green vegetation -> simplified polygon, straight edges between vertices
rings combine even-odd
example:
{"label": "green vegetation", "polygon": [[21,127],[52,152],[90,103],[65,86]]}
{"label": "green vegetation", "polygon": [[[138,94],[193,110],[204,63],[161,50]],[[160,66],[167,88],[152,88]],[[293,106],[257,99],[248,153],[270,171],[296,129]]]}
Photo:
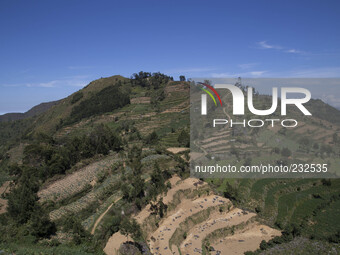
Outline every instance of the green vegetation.
{"label": "green vegetation", "polygon": [[75,104],[77,102],[81,99],[83,98],[84,94],[80,91],[78,92],[76,92],[73,96],[71,102],[71,104]]}
{"label": "green vegetation", "polygon": [[[41,114],[32,118],[10,122],[1,122],[0,141],[0,162],[1,184],[7,180],[12,180],[14,185],[5,197],[8,201],[7,213],[0,215],[0,228],[1,250],[18,254],[40,253],[47,254],[102,254],[103,247],[110,236],[118,230],[140,242],[145,243],[139,225],[129,217],[148,204],[152,205],[152,215],[163,218],[168,208],[162,201],[156,199],[159,194],[167,191],[166,181],[175,171],[184,176],[188,169],[188,164],[181,158],[166,151],[161,139],[173,133],[177,145],[178,137],[184,129],[188,128],[188,115],[177,112],[160,114],[177,104],[187,101],[189,96],[182,93],[180,98],[167,92],[172,90],[171,86],[177,86],[181,90],[183,85],[172,81],[172,77],[163,74],[139,72],[131,79],[115,76],[94,81],[81,90],[62,100],[52,108]],[[116,162],[109,166],[105,164],[99,165],[93,181],[85,176],[79,182],[68,180],[69,185],[63,194],[45,194],[44,199],[38,198],[38,192],[49,189],[49,185],[73,174],[86,165],[91,168],[98,159]],[[99,224],[93,236],[89,233],[97,218],[112,205]],[[130,104],[131,99],[146,98],[141,104]],[[153,112],[157,113],[154,118],[143,116]],[[19,247],[16,240],[22,240]],[[174,122],[168,127],[169,120]],[[87,173],[93,175],[92,171]]]}
{"label": "green vegetation", "polygon": [[110,150],[117,151],[121,150],[122,143],[120,138],[114,134],[110,129],[103,125],[98,125],[88,136],[74,137],[70,140],[63,141],[58,142],[51,137],[44,134],[39,134],[33,143],[26,146],[24,150],[23,161],[22,165],[15,164],[9,166],[9,173],[17,178],[25,171],[23,168],[28,167],[34,168],[35,175],[41,180],[43,181],[57,174],[64,174],[69,169],[82,159],[94,157],[95,155],[100,154],[107,155]]}
{"label": "green vegetation", "polygon": [[[8,180],[13,180],[12,192],[3,195],[8,201],[7,213],[0,215],[0,228],[1,250],[18,254],[100,254],[108,238],[117,231],[132,236],[136,244],[146,245],[145,232],[155,227],[185,197],[193,197],[208,193],[213,189],[216,193],[228,198],[240,207],[257,213],[260,221],[283,231],[283,236],[261,244],[261,252],[269,251],[277,246],[289,245],[302,237],[308,243],[319,242],[326,246],[336,247],[339,243],[340,182],[336,179],[208,179],[209,186],[189,192],[182,190],[175,194],[172,203],[166,204],[158,196],[167,192],[170,186],[166,181],[175,173],[184,178],[189,176],[188,153],[173,154],[167,151],[166,147],[190,147],[189,118],[189,87],[183,75],[180,82],[174,82],[171,77],[158,73],[139,72],[130,79],[116,76],[96,80],[40,115],[27,119],[0,123],[0,184]],[[303,162],[328,163],[331,171],[339,167],[338,112],[321,102],[313,100],[309,103],[315,117],[328,120],[331,124],[320,123],[318,119],[303,119],[302,125],[295,129],[248,129],[234,128],[215,138],[215,154],[228,148],[227,159],[215,157],[214,162],[241,166],[266,163],[276,165]],[[64,194],[55,193],[39,199],[38,192],[49,189],[51,185],[85,168],[94,166],[91,177],[83,176],[81,180],[70,181],[70,190],[62,186]],[[210,212],[203,212],[186,220],[170,241],[178,246],[186,237],[191,226],[207,218]],[[151,214],[140,227],[131,217],[150,204]],[[268,97],[255,94],[255,107],[269,108]],[[224,229],[210,237],[229,235],[232,229]],[[89,232],[101,216],[93,236]],[[210,141],[194,146],[209,148]],[[208,239],[203,247],[207,252],[211,247]],[[328,119],[327,111],[334,113],[334,119]],[[198,136],[201,123],[198,123],[196,132]],[[298,116],[294,110],[289,117]],[[98,159],[107,163],[97,164]],[[224,210],[217,206],[214,210]],[[247,111],[247,118],[252,117]],[[320,107],[321,114],[316,113]]]}
{"label": "green vegetation", "polygon": [[[80,102],[80,104],[74,107],[70,115],[70,119],[67,122],[70,124],[81,120],[82,119],[98,114],[106,113],[107,112],[111,112],[116,109],[120,108],[130,103],[129,94],[129,90],[123,91],[119,82],[117,85],[107,87],[103,89],[91,97]],[[74,102],[74,98],[77,94],[72,98],[71,103]]]}
{"label": "green vegetation", "polygon": [[311,99],[306,105],[311,112],[313,112],[313,115],[322,120],[325,120],[338,125],[340,124],[340,115],[339,110],[325,103],[319,99],[315,100],[316,99]]}

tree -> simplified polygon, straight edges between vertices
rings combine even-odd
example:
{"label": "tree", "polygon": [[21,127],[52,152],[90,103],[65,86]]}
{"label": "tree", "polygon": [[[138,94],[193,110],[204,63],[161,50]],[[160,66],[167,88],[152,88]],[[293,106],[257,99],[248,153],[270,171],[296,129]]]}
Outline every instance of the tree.
{"label": "tree", "polygon": [[234,201],[239,201],[239,194],[238,189],[234,187],[229,183],[227,183],[224,193],[224,197]]}
{"label": "tree", "polygon": [[125,200],[129,201],[131,200],[131,190],[132,188],[128,185],[127,184],[123,184],[121,187],[121,190],[123,195],[123,199],[127,199]]}
{"label": "tree", "polygon": [[162,198],[161,198],[158,203],[159,210],[159,214],[160,218],[163,218],[165,213],[167,209],[167,205],[165,204],[164,203]]}
{"label": "tree", "polygon": [[186,79],[184,75],[180,75],[182,76],[179,76],[180,80],[181,81],[185,81]]}
{"label": "tree", "polygon": [[230,151],[231,154],[234,155],[239,159],[240,154],[238,149],[233,145],[235,144],[232,144]]}
{"label": "tree", "polygon": [[245,159],[245,160],[243,165],[246,166],[250,166],[252,162],[252,158],[248,157]]}
{"label": "tree", "polygon": [[331,186],[331,180],[329,179],[322,179],[321,181],[323,186]]}
{"label": "tree", "polygon": [[54,234],[55,234],[56,230],[57,230],[55,224],[51,222],[47,213],[47,212],[42,209],[38,204],[32,214],[30,228],[31,226],[31,232],[33,236],[40,238],[47,238]]}
{"label": "tree", "polygon": [[131,150],[128,151],[128,157],[130,162],[132,162],[136,160],[139,161],[141,160],[142,149],[141,148],[136,146],[135,144],[131,149]]}
{"label": "tree", "polygon": [[155,144],[159,139],[157,133],[154,131],[148,135],[145,140],[146,143],[149,144]]}
{"label": "tree", "polygon": [[161,170],[157,162],[156,162],[154,166],[153,173],[152,171],[151,177],[151,181],[155,188],[159,191],[163,191],[165,189],[165,185],[164,183],[165,181]]}
{"label": "tree", "polygon": [[281,153],[280,152],[280,148],[276,147],[274,147],[272,151],[273,152],[277,154]]}
{"label": "tree", "polygon": [[63,230],[67,232],[72,232],[73,236],[73,239],[74,243],[79,244],[83,241],[82,240],[88,236],[88,234],[82,225],[79,219],[76,215],[72,214],[68,216],[67,216],[62,223],[63,227]]}
{"label": "tree", "polygon": [[156,203],[156,202],[154,203],[150,202],[150,209],[152,212],[152,214],[159,215],[160,218],[163,218],[167,210],[168,206],[163,202],[163,198],[159,198],[161,199]]}
{"label": "tree", "polygon": [[180,145],[182,146],[189,147],[190,145],[190,133],[189,135],[188,131],[184,130],[182,130],[178,137],[178,139],[177,139]]}
{"label": "tree", "polygon": [[260,249],[262,250],[266,250],[268,247],[268,245],[266,241],[264,240],[262,240],[260,244]]}
{"label": "tree", "polygon": [[23,224],[27,222],[31,217],[33,212],[37,205],[38,198],[37,194],[38,188],[36,178],[34,175],[34,170],[27,168],[23,170],[22,175],[17,184],[15,188],[10,192],[8,202],[8,212],[10,216],[13,220],[19,224]]}
{"label": "tree", "polygon": [[120,230],[121,234],[126,236],[131,235],[132,238],[135,239],[139,238],[141,235],[141,231],[140,227],[135,219],[130,220],[129,218],[125,217],[121,222],[120,226]]}
{"label": "tree", "polygon": [[338,140],[338,134],[336,133],[334,133],[332,137],[333,139],[333,143],[336,144],[337,144]]}
{"label": "tree", "polygon": [[157,90],[153,93],[152,93],[150,101],[151,105],[153,105],[155,107],[159,105],[159,102],[164,100],[165,98],[165,90],[163,89],[159,89]]}
{"label": "tree", "polygon": [[285,157],[289,157],[293,154],[292,153],[289,149],[285,147],[285,148],[282,149],[281,154],[281,155]]}

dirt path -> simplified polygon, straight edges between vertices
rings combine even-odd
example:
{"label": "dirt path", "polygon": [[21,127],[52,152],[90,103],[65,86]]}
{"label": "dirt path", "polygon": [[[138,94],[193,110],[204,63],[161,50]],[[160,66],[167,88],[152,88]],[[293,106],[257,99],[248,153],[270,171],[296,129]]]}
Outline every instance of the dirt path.
{"label": "dirt path", "polygon": [[[203,155],[206,156],[208,153],[203,147],[197,144],[197,141],[193,141],[193,142],[197,147],[203,151]],[[193,154],[191,151],[190,156],[190,158],[192,154]]]}
{"label": "dirt path", "polygon": [[164,255],[168,254],[170,255],[175,254],[179,254],[177,247],[173,247],[171,251],[169,245],[169,241],[172,236],[181,223],[194,214],[211,207],[223,205],[231,202],[227,199],[215,195],[211,195],[211,196],[199,198],[193,201],[187,199],[183,200],[181,204],[177,208],[175,213],[167,217],[160,225],[158,229],[149,236],[149,245],[150,249],[153,254],[160,254]]}
{"label": "dirt path", "polygon": [[209,234],[218,229],[234,226],[247,222],[248,220],[257,215],[254,213],[243,213],[243,210],[237,208],[222,214],[218,212],[211,215],[209,219],[191,229],[186,240],[182,243],[180,247],[182,254],[193,254],[196,252],[202,252],[202,242],[205,237]]}
{"label": "dirt path", "polygon": [[99,216],[94,225],[91,231],[92,236],[93,235],[98,225],[102,219],[111,208],[115,203],[119,201],[122,197],[120,197],[116,199],[105,211],[106,212],[104,212]]}
{"label": "dirt path", "polygon": [[223,107],[223,112],[225,113],[228,118],[229,123],[230,123],[231,117],[230,116],[226,111],[226,107]]}
{"label": "dirt path", "polygon": [[[259,248],[259,246],[262,240],[266,240],[267,241],[271,239],[276,236],[280,236],[281,232],[275,229],[273,229],[267,226],[258,224],[259,223],[254,223],[253,225],[243,230],[236,232],[234,235],[225,237],[225,238],[217,240],[218,241],[212,244],[213,248],[214,246],[215,251],[210,253],[214,255],[223,254],[224,251],[228,251],[228,254],[237,255],[243,255],[247,251],[254,251]],[[222,253],[217,252],[222,250]]]}

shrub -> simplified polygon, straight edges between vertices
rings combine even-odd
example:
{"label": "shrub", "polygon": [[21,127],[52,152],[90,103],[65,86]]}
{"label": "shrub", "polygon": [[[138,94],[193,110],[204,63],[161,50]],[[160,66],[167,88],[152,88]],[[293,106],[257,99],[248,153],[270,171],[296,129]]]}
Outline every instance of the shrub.
{"label": "shrub", "polygon": [[83,92],[79,91],[80,92],[76,92],[73,96],[71,100],[71,104],[75,104],[77,102],[81,99],[83,98]]}

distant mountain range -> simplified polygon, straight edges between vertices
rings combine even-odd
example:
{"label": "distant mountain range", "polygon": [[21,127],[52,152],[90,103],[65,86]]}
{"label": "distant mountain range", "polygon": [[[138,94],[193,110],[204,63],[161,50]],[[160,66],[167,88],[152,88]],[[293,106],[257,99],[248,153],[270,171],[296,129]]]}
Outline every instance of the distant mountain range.
{"label": "distant mountain range", "polygon": [[23,119],[35,116],[45,112],[51,108],[53,106],[59,103],[61,101],[59,100],[55,101],[54,101],[42,103],[36,106],[35,106],[26,112],[24,113],[8,113],[1,115],[0,116],[0,122],[8,121],[12,121],[16,120]]}

